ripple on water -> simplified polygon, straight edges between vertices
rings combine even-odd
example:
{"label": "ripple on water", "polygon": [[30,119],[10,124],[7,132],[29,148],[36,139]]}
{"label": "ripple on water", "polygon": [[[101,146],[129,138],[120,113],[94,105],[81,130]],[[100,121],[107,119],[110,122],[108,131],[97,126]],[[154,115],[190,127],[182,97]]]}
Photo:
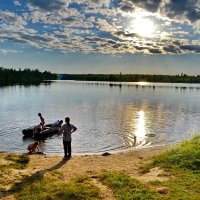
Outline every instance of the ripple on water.
{"label": "ripple on water", "polygon": [[[73,124],[77,126],[78,130],[72,135],[72,148],[74,154],[85,153],[89,154],[108,151],[123,150],[129,148],[140,148],[147,146],[176,143],[186,139],[194,134],[198,134],[200,129],[200,108],[199,99],[200,95],[199,91],[186,89],[185,90],[177,89],[173,84],[167,85],[161,84],[162,88],[156,83],[154,88],[146,86],[133,86],[129,87],[125,86],[120,87],[110,87],[109,83],[101,85],[91,84],[79,82],[71,83],[66,81],[62,82],[57,82],[53,83],[47,87],[43,85],[36,87],[19,87],[19,86],[0,88],[0,128],[0,151],[8,151],[27,152],[27,146],[35,140],[31,139],[23,140],[22,130],[40,122],[36,113],[40,112],[44,115],[46,122],[51,122],[57,119],[64,119],[67,115],[71,117]],[[48,154],[63,154],[63,149],[62,138],[54,136],[40,143],[41,150]],[[144,135],[147,134],[155,134],[155,137],[149,137]],[[178,88],[182,85],[178,84]],[[134,137],[136,135],[136,143]]]}

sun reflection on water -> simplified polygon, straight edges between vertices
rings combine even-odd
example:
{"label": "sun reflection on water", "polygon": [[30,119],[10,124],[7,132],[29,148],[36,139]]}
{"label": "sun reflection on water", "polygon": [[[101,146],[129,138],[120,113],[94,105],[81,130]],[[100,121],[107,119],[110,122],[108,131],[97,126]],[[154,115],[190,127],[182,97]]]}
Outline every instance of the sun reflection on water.
{"label": "sun reflection on water", "polygon": [[[147,82],[137,82],[138,85],[144,86],[150,84]],[[143,112],[142,110],[141,112]]]}
{"label": "sun reflection on water", "polygon": [[145,138],[147,137],[145,136],[147,131],[146,130],[146,125],[145,112],[141,110],[141,111],[138,112],[138,116],[136,128],[135,132],[136,142],[138,143],[136,143],[138,147],[141,146],[147,145],[146,144],[147,142]]}
{"label": "sun reflection on water", "polygon": [[139,111],[138,114],[138,119],[137,128],[135,132],[136,137],[142,137],[143,138],[144,137],[146,132],[145,127],[145,122],[144,111]]}

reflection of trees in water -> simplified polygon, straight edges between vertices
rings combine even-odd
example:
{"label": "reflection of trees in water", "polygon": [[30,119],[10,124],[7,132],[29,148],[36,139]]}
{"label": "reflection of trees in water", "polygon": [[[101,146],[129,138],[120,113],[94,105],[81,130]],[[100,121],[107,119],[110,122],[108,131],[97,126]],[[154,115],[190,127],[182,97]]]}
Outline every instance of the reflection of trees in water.
{"label": "reflection of trees in water", "polygon": [[100,81],[84,81],[86,80],[70,81],[70,80],[66,83],[68,84],[75,85],[88,86],[103,87],[118,88],[121,90],[121,89],[126,88],[146,89],[151,90],[161,89],[165,88],[168,89],[185,90],[189,89],[192,90],[197,89],[195,90],[200,90],[200,88],[199,84],[193,84],[193,85],[185,83],[163,83],[159,82],[155,83],[147,82],[118,82]]}
{"label": "reflection of trees in water", "polygon": [[159,75],[139,74],[124,74],[121,73],[117,74],[62,74],[62,80],[72,80],[91,81],[98,81],[117,82],[150,82],[169,83],[200,83],[200,75],[194,76],[189,76],[185,74],[177,75]]}

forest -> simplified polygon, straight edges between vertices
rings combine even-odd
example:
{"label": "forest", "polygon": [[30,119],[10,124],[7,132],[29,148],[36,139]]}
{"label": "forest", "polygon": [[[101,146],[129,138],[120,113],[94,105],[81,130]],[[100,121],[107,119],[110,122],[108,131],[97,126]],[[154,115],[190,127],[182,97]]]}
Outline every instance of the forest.
{"label": "forest", "polygon": [[19,69],[19,70],[12,69],[8,69],[1,67],[0,68],[0,85],[8,85],[21,84],[25,85],[34,84],[40,84],[42,81],[47,80],[52,80],[56,79],[56,75],[46,71],[45,72],[41,72],[37,69],[33,70],[28,69],[28,68],[23,70]]}
{"label": "forest", "polygon": [[1,67],[0,68],[0,85],[8,85],[21,84],[26,85],[35,84],[39,84],[45,80],[68,80],[91,81],[98,81],[121,82],[152,82],[175,83],[200,83],[200,75],[192,76],[187,75],[182,73],[177,75],[164,75],[136,74],[121,74],[123,73],[115,74],[60,74],[52,73],[47,71],[41,72],[37,69],[32,70],[27,68],[22,70],[21,69],[15,70],[17,69],[9,69]]}
{"label": "forest", "polygon": [[152,82],[179,83],[200,83],[200,75],[194,76],[189,76],[185,74],[175,75],[161,75],[137,74],[125,74],[119,73],[121,74],[64,74],[60,75],[60,76],[62,80],[72,80],[91,81],[102,81],[121,82]]}

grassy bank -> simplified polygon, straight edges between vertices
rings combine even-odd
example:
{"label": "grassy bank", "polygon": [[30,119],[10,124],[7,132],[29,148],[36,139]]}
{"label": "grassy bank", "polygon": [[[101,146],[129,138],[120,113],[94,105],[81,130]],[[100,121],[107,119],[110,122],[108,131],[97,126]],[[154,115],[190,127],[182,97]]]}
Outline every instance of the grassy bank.
{"label": "grassy bank", "polygon": [[[167,199],[198,200],[200,195],[200,142],[200,135],[196,135],[190,140],[184,142],[159,154],[160,150],[156,151],[153,149],[137,151],[104,157],[100,156],[96,156],[74,157],[69,160],[61,160],[58,164],[59,158],[54,158],[38,156],[34,157],[30,156],[30,161],[28,155],[23,155],[5,154],[1,155],[1,174],[0,183],[1,199],[18,199],[22,200],[29,199],[63,199],[71,200],[98,199],[105,199],[130,200],[134,199],[141,200],[149,200],[154,199],[163,200]],[[43,162],[42,168],[38,169],[38,164]],[[157,155],[151,159],[146,155]],[[14,173],[18,175],[13,179],[12,176]],[[5,187],[5,185],[10,185],[10,187]],[[53,163],[57,163],[55,166]]]}
{"label": "grassy bank", "polygon": [[13,188],[15,192],[16,191],[17,191],[16,198],[20,200],[31,199],[46,199],[50,200],[61,199],[74,199],[79,200],[86,199],[90,200],[95,199],[100,199],[100,193],[98,188],[90,182],[89,178],[85,176],[86,177],[78,177],[75,179],[68,182],[67,183],[63,181],[63,175],[57,171],[51,171],[51,172],[47,174],[44,178],[38,174],[39,175],[34,178],[38,178],[33,181],[27,182],[22,184],[17,188]]}
{"label": "grassy bank", "polygon": [[165,182],[156,182],[156,181],[149,183],[152,185],[168,188],[169,192],[165,196],[163,199],[184,199],[191,200],[195,199],[195,200],[199,199],[200,195],[200,135],[196,135],[191,139],[180,144],[174,147],[170,150],[163,153],[155,157],[151,163],[147,165],[142,167],[143,172],[148,172],[152,168],[159,167],[164,169],[164,175],[169,177],[169,180]]}

